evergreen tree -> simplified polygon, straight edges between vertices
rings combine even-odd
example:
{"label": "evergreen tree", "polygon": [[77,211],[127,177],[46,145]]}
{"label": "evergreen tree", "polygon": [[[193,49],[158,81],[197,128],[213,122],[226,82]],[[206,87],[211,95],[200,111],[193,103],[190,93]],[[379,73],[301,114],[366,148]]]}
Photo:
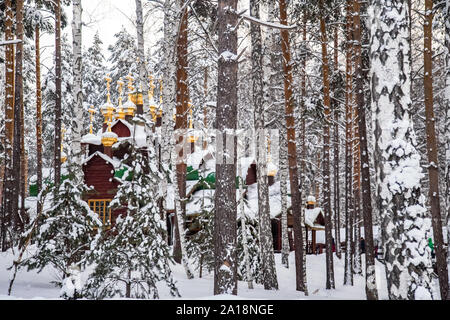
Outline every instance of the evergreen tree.
{"label": "evergreen tree", "polygon": [[[137,60],[138,58],[136,41],[135,37],[128,33],[126,29],[122,27],[121,31],[114,35],[116,42],[108,47],[108,51],[110,52],[110,56],[108,60],[111,66],[110,71],[110,76],[112,80],[112,85],[117,84],[117,81],[122,77],[124,77],[130,73],[136,81],[138,78],[138,65]],[[117,90],[112,90],[111,96],[112,101],[117,101],[118,97],[118,93]]]}
{"label": "evergreen tree", "polygon": [[199,270],[199,277],[201,277],[204,269],[209,273],[213,271],[214,267],[214,240],[213,236],[214,220],[214,209],[213,196],[207,194],[207,191],[203,190],[203,195],[201,198],[193,200],[197,202],[201,201],[201,213],[195,222],[198,223],[200,230],[188,238],[187,254],[190,260],[193,261],[195,268]]}
{"label": "evergreen tree", "polygon": [[83,194],[88,191],[86,185],[76,179],[70,157],[66,167],[69,177],[58,186],[50,187],[47,193],[54,194],[54,206],[43,212],[39,219],[34,240],[30,256],[22,261],[21,266],[29,269],[37,269],[39,273],[47,266],[52,266],[58,273],[59,279],[53,283],[62,288],[61,296],[67,298],[75,298],[80,297],[80,285],[75,286],[69,282],[80,282],[78,270],[83,270],[86,264],[90,247],[95,244],[99,236],[99,230],[101,226],[101,222],[96,215],[82,198]]}
{"label": "evergreen tree", "polygon": [[[92,104],[97,111],[106,102],[106,87],[104,79],[106,75],[106,70],[107,70],[105,58],[103,54],[101,45],[103,44],[97,31],[94,37],[93,44],[88,50],[84,52],[83,61],[83,84],[84,108],[86,112]],[[94,127],[94,132],[96,132],[100,129],[103,122],[103,117],[100,111],[94,117],[93,125]],[[89,118],[85,117],[86,121],[83,128],[87,128]],[[126,77],[124,73],[123,77]]]}
{"label": "evergreen tree", "polygon": [[[244,213],[244,218],[240,213],[238,221],[237,236],[238,276],[239,281],[245,281],[249,278],[255,280],[256,283],[264,284],[263,281],[264,271],[262,270],[263,266],[261,259],[261,247],[260,247],[258,230],[259,228],[257,220]],[[244,255],[243,242],[244,233],[241,227],[242,219],[245,219],[247,242],[247,246],[249,261],[251,275],[248,278]]]}
{"label": "evergreen tree", "polygon": [[124,164],[130,167],[129,173],[130,181],[123,180],[117,193],[110,205],[111,209],[125,209],[125,213],[117,218],[113,227],[109,230],[104,230],[102,237],[93,251],[91,261],[95,262],[95,269],[88,279],[84,289],[86,296],[97,299],[110,298],[116,296],[131,298],[159,298],[157,283],[164,280],[173,296],[179,296],[170,267],[172,260],[169,248],[166,243],[165,224],[161,218],[157,201],[157,191],[155,187],[162,178],[156,164],[154,150],[138,150],[131,146],[130,151],[131,156],[124,160]]}

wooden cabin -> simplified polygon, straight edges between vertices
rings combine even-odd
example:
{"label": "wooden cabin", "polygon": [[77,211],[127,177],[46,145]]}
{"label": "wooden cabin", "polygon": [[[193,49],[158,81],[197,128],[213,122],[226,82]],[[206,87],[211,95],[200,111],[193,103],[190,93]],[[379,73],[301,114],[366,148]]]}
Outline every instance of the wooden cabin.
{"label": "wooden cabin", "polygon": [[[315,208],[313,209],[304,209],[305,220],[305,224],[302,226],[306,228],[306,231],[307,254],[312,254],[321,253],[325,244],[317,243],[316,231],[324,231],[325,227],[325,221],[322,209],[320,208]],[[272,231],[274,247],[274,252],[281,252],[282,248],[282,236],[281,213],[272,220]],[[289,208],[287,217],[288,231],[288,236],[290,248],[291,251],[295,250],[294,240],[292,208]]]}

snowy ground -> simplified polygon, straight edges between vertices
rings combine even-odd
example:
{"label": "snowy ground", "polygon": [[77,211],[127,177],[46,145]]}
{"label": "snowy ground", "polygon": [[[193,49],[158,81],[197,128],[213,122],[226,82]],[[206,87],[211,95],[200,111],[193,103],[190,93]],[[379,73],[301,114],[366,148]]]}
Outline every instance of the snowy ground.
{"label": "snowy ground", "polygon": [[[313,300],[324,299],[365,299],[364,277],[360,275],[354,276],[354,286],[343,286],[344,266],[344,260],[334,259],[336,290],[325,290],[326,277],[325,262],[325,254],[307,256],[307,277],[309,294],[306,298],[303,294],[295,290],[295,271],[294,252],[290,252],[290,269],[284,268],[281,264],[281,254],[276,254],[277,273],[279,284],[279,291],[265,291],[261,285],[256,285],[254,290],[248,290],[246,282],[238,282],[238,296],[213,296],[213,275],[209,274],[201,279],[197,277],[192,280],[188,280],[181,265],[173,266],[174,275],[182,299],[200,299],[204,300],[221,299],[254,299],[277,300],[309,299]],[[20,270],[17,275],[12,292],[12,296],[6,296],[11,272],[6,269],[11,266],[13,257],[10,252],[0,253],[0,299],[59,299],[59,290],[50,282],[57,279],[56,271],[46,267],[40,275],[33,271]],[[380,299],[387,299],[387,291],[384,273],[384,266],[377,261],[377,279]],[[161,286],[160,293],[161,299],[173,299]]]}

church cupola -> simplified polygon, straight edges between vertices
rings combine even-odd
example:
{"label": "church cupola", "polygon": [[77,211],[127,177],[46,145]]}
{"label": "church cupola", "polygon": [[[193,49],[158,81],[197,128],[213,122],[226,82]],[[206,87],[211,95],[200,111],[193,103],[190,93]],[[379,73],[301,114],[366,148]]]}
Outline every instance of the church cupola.
{"label": "church cupola", "polygon": [[126,120],[131,120],[134,116],[137,108],[135,103],[133,101],[133,89],[134,91],[133,84],[133,79],[131,75],[129,75],[125,78],[128,80],[128,98],[127,100],[123,106]]}

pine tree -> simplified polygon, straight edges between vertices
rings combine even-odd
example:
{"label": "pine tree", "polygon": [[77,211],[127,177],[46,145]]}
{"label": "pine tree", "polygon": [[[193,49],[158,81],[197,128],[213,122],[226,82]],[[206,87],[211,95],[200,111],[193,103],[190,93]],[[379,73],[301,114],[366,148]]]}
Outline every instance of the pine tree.
{"label": "pine tree", "polygon": [[122,162],[130,168],[128,176],[131,176],[131,181],[122,181],[115,197],[110,204],[111,209],[125,209],[125,213],[119,216],[110,230],[104,230],[101,238],[93,251],[91,259],[94,263],[95,268],[89,277],[84,288],[86,296],[97,299],[111,298],[116,296],[130,298],[159,298],[157,283],[164,280],[173,296],[179,296],[170,267],[173,262],[166,240],[165,224],[160,213],[157,201],[157,187],[162,178],[157,166],[153,149],[147,150],[139,150],[131,145],[130,156]]}

